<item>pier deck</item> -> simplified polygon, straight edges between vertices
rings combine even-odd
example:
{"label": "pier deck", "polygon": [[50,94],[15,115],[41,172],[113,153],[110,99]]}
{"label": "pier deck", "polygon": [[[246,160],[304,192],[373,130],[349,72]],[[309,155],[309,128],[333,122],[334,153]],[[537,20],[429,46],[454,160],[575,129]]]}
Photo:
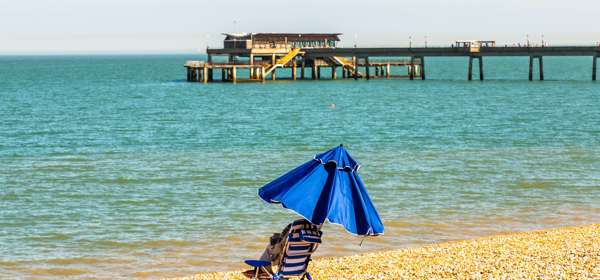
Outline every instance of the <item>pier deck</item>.
{"label": "pier deck", "polygon": [[[300,79],[305,79],[305,67],[311,70],[311,78],[315,80],[321,79],[320,69],[324,67],[331,67],[332,79],[337,79],[337,69],[342,69],[342,78],[362,79],[400,77],[412,79],[416,78],[425,79],[425,57],[463,57],[468,58],[468,80],[473,80],[473,60],[478,60],[479,74],[479,79],[484,80],[483,57],[529,57],[529,80],[533,80],[534,61],[537,60],[539,71],[539,80],[544,80],[543,57],[548,56],[585,56],[592,57],[592,81],[597,79],[597,58],[600,54],[600,46],[506,46],[502,47],[492,46],[473,48],[459,46],[447,47],[374,48],[339,48],[335,47],[305,48],[251,49],[228,48],[207,50],[208,62],[189,61],[185,66],[188,70],[188,80],[209,82],[214,80],[213,69],[222,69],[221,81],[238,82],[236,73],[238,69],[249,69],[249,81],[265,81],[268,75],[275,81],[277,69],[292,69],[292,80],[297,80],[297,69],[301,71]],[[212,63],[213,56],[228,56],[230,62],[224,63]],[[406,74],[399,75],[396,69],[401,67],[407,68],[399,71]],[[391,71],[396,71],[396,75],[392,75]]]}

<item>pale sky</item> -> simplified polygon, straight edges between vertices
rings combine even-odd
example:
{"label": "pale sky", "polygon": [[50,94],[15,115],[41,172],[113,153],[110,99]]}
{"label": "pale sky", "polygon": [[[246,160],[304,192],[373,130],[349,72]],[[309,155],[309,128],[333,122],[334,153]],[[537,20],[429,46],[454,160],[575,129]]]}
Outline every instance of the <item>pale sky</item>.
{"label": "pale sky", "polygon": [[26,53],[169,52],[203,52],[207,45],[216,48],[222,45],[221,32],[343,32],[342,42],[343,46],[406,46],[411,36],[414,45],[424,44],[426,36],[429,45],[448,45],[457,39],[479,39],[496,40],[501,44],[525,41],[528,33],[531,41],[540,41],[543,33],[545,41],[551,44],[593,44],[600,41],[600,0],[417,0],[405,1],[359,0],[306,0],[300,1],[262,0],[173,0],[169,1],[149,0],[0,0],[0,53]]}

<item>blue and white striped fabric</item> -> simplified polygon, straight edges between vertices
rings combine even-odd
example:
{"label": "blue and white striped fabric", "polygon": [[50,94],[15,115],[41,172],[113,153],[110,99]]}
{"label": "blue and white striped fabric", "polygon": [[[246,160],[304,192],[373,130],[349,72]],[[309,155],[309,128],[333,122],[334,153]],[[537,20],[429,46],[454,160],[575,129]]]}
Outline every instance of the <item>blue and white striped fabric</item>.
{"label": "blue and white striped fabric", "polygon": [[294,255],[286,256],[280,269],[280,274],[286,276],[301,275],[305,273],[307,264],[308,262],[308,258],[310,258],[310,254],[301,254],[299,255]]}
{"label": "blue and white striped fabric", "polygon": [[321,241],[322,232],[318,228],[318,227],[305,220],[300,220],[293,223],[289,233],[286,251],[279,270],[280,275],[285,276],[303,276],[306,272],[307,266],[311,256],[316,250]]}
{"label": "blue and white striped fabric", "polygon": [[290,234],[288,238],[288,242],[298,242],[317,243],[321,244],[321,238],[322,232],[318,230],[308,229],[300,229]]}

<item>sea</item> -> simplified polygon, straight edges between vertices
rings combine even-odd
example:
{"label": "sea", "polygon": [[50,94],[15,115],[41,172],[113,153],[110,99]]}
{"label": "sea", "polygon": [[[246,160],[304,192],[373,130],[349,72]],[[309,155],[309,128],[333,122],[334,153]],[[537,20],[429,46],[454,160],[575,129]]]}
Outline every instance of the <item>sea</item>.
{"label": "sea", "polygon": [[[545,81],[528,81],[528,57],[484,58],[485,81],[467,81],[467,58],[426,58],[426,80],[391,79],[331,80],[327,68],[322,71],[323,80],[290,81],[290,71],[278,73],[280,80],[261,83],[187,83],[184,63],[189,59],[205,59],[202,55],[92,55],[0,56],[0,279],[155,279],[190,275],[203,272],[244,269],[243,260],[258,258],[271,235],[299,216],[278,206],[260,201],[256,190],[324,150],[343,144],[361,165],[359,173],[386,227],[383,236],[364,238],[350,235],[337,225],[324,224],[324,241],[315,256],[338,256],[422,246],[433,243],[507,233],[600,223],[600,82],[591,82],[592,57],[545,57]],[[392,69],[392,74],[406,74],[406,69]],[[239,72],[239,80],[248,74]]]}

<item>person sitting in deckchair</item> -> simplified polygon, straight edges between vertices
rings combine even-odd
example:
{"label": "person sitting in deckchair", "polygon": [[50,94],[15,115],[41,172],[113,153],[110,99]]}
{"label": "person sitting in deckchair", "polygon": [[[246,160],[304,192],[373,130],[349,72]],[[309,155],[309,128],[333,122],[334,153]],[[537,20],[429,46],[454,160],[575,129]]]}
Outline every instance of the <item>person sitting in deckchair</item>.
{"label": "person sitting in deckchair", "polygon": [[[245,262],[253,266],[260,264],[254,269],[248,270],[243,272],[244,275],[249,278],[263,278],[270,279],[274,274],[272,266],[277,266],[281,269],[282,262],[285,258],[281,254],[285,254],[286,248],[290,237],[301,230],[310,230],[320,232],[318,226],[314,225],[309,221],[305,219],[299,219],[289,224],[283,229],[281,233],[274,233],[270,238],[270,242],[266,247],[259,260],[255,261]],[[320,234],[318,242],[320,244]],[[316,246],[314,248],[316,251]]]}

